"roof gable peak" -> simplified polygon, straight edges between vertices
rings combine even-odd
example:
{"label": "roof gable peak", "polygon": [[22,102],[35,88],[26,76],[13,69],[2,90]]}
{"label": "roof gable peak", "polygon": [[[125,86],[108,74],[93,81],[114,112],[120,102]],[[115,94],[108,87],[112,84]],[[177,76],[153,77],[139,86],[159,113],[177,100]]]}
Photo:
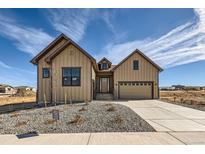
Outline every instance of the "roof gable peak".
{"label": "roof gable peak", "polygon": [[106,61],[110,64],[112,64],[107,58],[103,57],[98,63],[98,64],[104,61]]}

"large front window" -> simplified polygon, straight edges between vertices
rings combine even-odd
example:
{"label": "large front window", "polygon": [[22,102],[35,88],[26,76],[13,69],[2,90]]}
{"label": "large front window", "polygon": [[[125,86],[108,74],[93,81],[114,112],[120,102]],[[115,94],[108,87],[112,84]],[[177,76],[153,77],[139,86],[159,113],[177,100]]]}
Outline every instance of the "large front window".
{"label": "large front window", "polygon": [[70,68],[62,68],[62,85],[65,86],[80,86],[80,77],[81,79],[80,72],[80,68],[72,68],[68,67]]}

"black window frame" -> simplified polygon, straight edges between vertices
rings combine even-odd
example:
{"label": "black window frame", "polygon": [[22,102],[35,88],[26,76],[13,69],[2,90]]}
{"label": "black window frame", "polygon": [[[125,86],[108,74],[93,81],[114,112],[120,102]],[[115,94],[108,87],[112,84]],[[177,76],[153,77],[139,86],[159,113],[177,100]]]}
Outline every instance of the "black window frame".
{"label": "black window frame", "polygon": [[[50,76],[50,68],[45,67],[43,68],[42,69],[42,78],[49,78]],[[48,72],[48,76],[45,76],[44,71],[47,70]]]}
{"label": "black window frame", "polygon": [[[104,70],[108,69],[108,64],[106,63],[101,63],[101,69]],[[104,68],[103,65],[107,66]]]}
{"label": "black window frame", "polygon": [[[66,86],[64,87],[69,86],[81,86],[81,67],[62,67],[62,85],[63,87]],[[64,77],[63,72],[64,69],[70,69],[71,72],[70,83],[69,85],[65,84],[64,83],[64,78],[68,78],[69,77]],[[77,77],[72,75],[72,70],[74,69],[79,69],[79,84],[75,85],[77,84],[73,84],[73,83],[72,80],[73,82],[73,77]]]}
{"label": "black window frame", "polygon": [[[139,60],[133,60],[133,70],[139,70]],[[137,61],[137,65],[136,67],[136,63]]]}

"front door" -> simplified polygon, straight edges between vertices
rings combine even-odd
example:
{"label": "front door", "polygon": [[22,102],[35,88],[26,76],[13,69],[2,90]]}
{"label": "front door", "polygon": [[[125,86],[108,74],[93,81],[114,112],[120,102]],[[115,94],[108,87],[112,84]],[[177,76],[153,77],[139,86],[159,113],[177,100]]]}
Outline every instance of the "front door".
{"label": "front door", "polygon": [[108,93],[109,91],[109,78],[105,77],[101,77],[103,78],[100,78],[100,82],[101,92],[104,93]]}

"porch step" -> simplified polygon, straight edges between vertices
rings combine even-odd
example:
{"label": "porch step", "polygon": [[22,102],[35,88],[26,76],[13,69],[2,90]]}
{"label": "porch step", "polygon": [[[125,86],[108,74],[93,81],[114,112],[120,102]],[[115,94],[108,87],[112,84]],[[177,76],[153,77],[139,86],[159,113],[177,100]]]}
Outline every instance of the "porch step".
{"label": "porch step", "polygon": [[109,94],[105,93],[106,94],[102,93],[97,93],[96,96],[96,100],[113,100],[113,94]]}

